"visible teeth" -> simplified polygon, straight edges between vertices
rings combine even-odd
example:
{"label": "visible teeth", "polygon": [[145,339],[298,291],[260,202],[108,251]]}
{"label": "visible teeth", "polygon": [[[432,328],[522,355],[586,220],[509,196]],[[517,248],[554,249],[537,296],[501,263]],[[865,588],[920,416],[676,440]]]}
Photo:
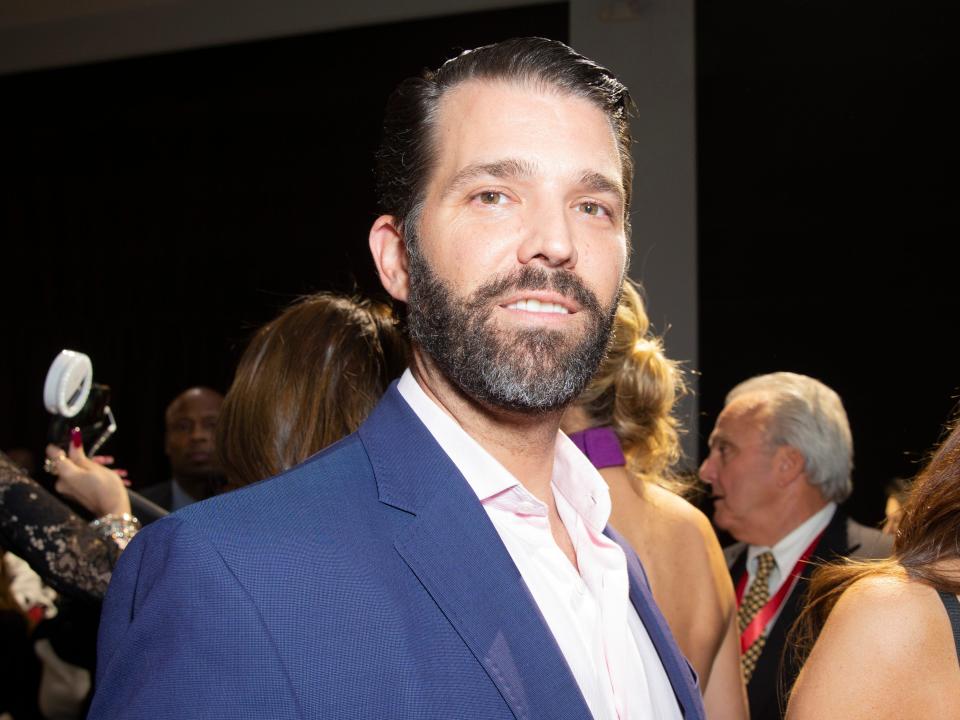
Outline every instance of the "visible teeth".
{"label": "visible teeth", "polygon": [[540,301],[532,298],[531,299],[519,300],[507,306],[510,309],[520,310],[530,312],[565,314],[569,314],[569,310],[560,304]]}

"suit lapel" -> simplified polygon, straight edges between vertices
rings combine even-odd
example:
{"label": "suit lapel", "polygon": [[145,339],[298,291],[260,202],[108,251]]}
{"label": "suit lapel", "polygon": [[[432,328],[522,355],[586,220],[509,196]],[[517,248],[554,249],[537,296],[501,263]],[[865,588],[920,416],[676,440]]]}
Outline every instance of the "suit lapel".
{"label": "suit lapel", "polygon": [[[797,585],[785,600],[779,616],[771,629],[747,689],[752,716],[759,718],[768,717],[781,717],[785,710],[785,699],[799,670],[794,659],[792,648],[787,646],[788,633],[802,610],[807,581],[817,565],[847,553],[846,516],[838,508],[823,533],[811,558],[802,571]],[[731,567],[731,574],[735,585],[746,570],[747,546]]]}
{"label": "suit lapel", "polygon": [[554,638],[507,551],[472,489],[393,386],[359,431],[376,474],[381,501],[417,516],[395,538],[397,551],[487,673],[517,718],[590,718],[590,712]]}
{"label": "suit lapel", "polygon": [[630,598],[654,646],[665,669],[684,718],[689,719],[705,717],[700,692],[695,683],[693,672],[688,663],[681,653],[666,622],[652,596],[646,575],[634,550],[625,539],[609,526],[603,532],[620,545],[626,557],[630,586]]}
{"label": "suit lapel", "polygon": [[746,570],[746,562],[748,546],[742,543],[737,543],[741,546],[741,550],[739,553],[730,564],[729,570],[735,587]]}
{"label": "suit lapel", "polygon": [[[813,562],[834,562],[841,558],[849,555],[860,546],[849,548],[847,533],[847,514],[838,507],[826,528],[813,555]],[[805,577],[809,577],[811,570],[805,573]]]}

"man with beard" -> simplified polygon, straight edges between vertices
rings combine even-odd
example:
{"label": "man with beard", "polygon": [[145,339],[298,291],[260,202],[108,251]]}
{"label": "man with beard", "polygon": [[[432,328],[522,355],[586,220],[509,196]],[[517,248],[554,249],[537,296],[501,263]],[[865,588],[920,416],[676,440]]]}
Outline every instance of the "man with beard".
{"label": "man with beard", "polygon": [[479,48],[398,86],[387,108],[377,175],[382,213],[370,231],[370,249],[386,291],[406,305],[412,348],[411,366],[356,433],[276,479],[187,508],[141,533],[121,558],[105,606],[93,718],[119,715],[380,718],[702,718],[703,709],[693,676],[655,606],[637,557],[606,525],[611,503],[605,484],[593,467],[558,430],[563,409],[583,389],[603,356],[626,264],[631,165],[627,90],[612,74],[557,42],[529,37]]}

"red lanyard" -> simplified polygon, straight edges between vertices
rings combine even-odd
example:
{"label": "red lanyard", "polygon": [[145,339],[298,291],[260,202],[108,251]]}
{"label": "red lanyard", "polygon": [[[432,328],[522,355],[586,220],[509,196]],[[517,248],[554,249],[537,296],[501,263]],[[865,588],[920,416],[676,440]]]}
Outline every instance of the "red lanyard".
{"label": "red lanyard", "polygon": [[[760,636],[772,618],[776,615],[785,599],[792,589],[800,575],[805,565],[819,542],[823,532],[820,532],[805,550],[774,597],[769,600],[754,617],[741,634],[740,640],[741,652],[744,653]],[[737,607],[740,608],[746,587],[749,573],[745,571],[739,580],[736,590]]]}

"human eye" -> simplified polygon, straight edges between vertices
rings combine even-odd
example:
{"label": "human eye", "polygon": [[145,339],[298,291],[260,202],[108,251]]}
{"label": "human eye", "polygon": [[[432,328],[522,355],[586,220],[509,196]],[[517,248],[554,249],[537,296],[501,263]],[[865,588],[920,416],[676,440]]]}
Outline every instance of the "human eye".
{"label": "human eye", "polygon": [[505,204],[509,199],[507,195],[504,192],[495,190],[483,190],[473,195],[471,199],[483,205],[494,206]]}
{"label": "human eye", "polygon": [[595,200],[582,200],[577,205],[577,210],[587,215],[598,217],[611,217],[612,214],[607,206]]}

